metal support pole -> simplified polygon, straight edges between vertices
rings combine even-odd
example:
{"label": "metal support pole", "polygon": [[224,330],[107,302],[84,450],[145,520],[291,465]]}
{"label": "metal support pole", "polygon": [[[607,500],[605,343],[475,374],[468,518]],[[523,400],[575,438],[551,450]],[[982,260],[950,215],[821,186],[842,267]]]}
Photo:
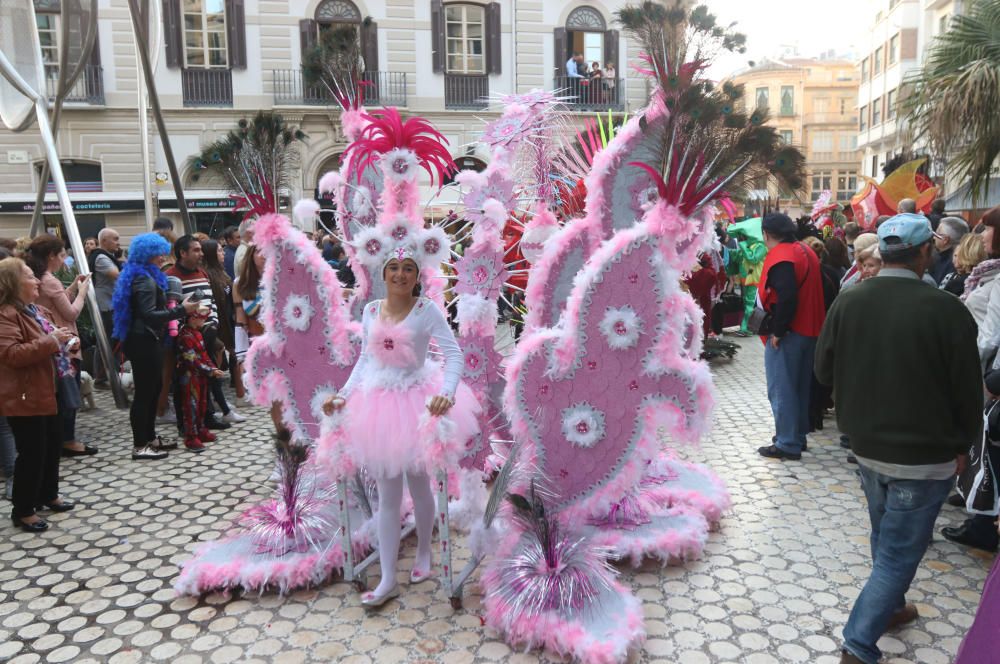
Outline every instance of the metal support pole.
{"label": "metal support pole", "polygon": [[[85,252],[66,185],[48,118],[46,104],[44,98],[36,98],[35,103],[36,114],[43,144],[51,170],[66,230],[80,273],[84,275],[89,273]],[[88,300],[99,351],[107,372],[116,407],[127,409],[129,402],[120,382],[107,332],[104,328],[99,309],[94,288],[88,290]]]}
{"label": "metal support pole", "polygon": [[141,63],[141,71],[144,78],[149,98],[149,102],[157,127],[181,216],[185,234],[192,234],[197,231],[188,213],[182,185],[167,132],[155,86],[148,50],[148,41],[141,23],[143,15],[138,6],[137,0],[129,0],[128,5],[133,27],[133,34],[137,47],[137,54]]}
{"label": "metal support pole", "polygon": [[[153,200],[151,187],[152,179],[150,161],[148,115],[145,81],[143,77],[137,77],[137,85],[139,129],[142,166],[143,189],[145,218],[147,230],[152,230],[154,218]],[[134,40],[136,51],[136,61],[137,71],[142,71],[142,65],[139,53],[139,42]]]}

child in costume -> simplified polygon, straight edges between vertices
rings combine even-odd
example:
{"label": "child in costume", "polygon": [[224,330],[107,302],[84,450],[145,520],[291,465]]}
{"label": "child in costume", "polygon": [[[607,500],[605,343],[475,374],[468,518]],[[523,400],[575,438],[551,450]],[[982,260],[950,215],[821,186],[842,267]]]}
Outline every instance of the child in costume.
{"label": "child in costume", "polygon": [[755,307],[757,295],[757,290],[765,257],[767,253],[767,248],[765,244],[754,237],[740,230],[731,230],[730,234],[738,239],[737,259],[739,264],[739,276],[741,280],[744,309],[744,315],[738,334],[742,336],[753,336],[748,327],[749,319]]}
{"label": "child in costume", "polygon": [[[440,465],[428,432],[431,427],[446,424],[449,439],[463,443],[478,431],[477,416],[482,408],[469,388],[459,382],[463,369],[463,354],[441,309],[430,300],[419,296],[419,267],[410,248],[397,247],[381,269],[388,297],[365,305],[362,318],[363,338],[361,356],[340,393],[327,399],[323,407],[327,414],[343,409],[347,453],[356,465],[365,467],[376,479],[379,497],[378,532],[381,580],[376,589],[361,596],[365,608],[374,608],[399,595],[396,572],[400,538],[400,515],[404,475],[412,498],[418,542],[410,583],[419,583],[429,578],[431,565],[431,540],[435,508],[429,473]],[[444,367],[427,356],[431,338],[445,358]],[[448,421],[433,422],[431,418],[443,418],[447,413]]]}
{"label": "child in costume", "polygon": [[204,450],[204,443],[215,441],[215,437],[204,425],[210,377],[222,378],[225,373],[217,368],[208,355],[201,330],[207,319],[210,312],[206,307],[189,315],[176,340],[177,364],[177,392],[175,397],[182,415],[182,424],[185,447],[192,452],[199,453]]}

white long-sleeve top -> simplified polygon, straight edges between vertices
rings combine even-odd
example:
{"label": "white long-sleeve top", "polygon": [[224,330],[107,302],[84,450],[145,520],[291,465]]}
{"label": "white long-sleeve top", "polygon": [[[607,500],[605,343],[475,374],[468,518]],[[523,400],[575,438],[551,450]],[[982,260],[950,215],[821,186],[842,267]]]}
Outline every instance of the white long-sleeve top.
{"label": "white long-sleeve top", "polygon": [[370,334],[373,326],[379,321],[383,300],[378,300],[365,306],[362,318],[363,333],[361,354],[341,392],[346,397],[357,387],[370,388],[405,389],[423,381],[440,366],[435,360],[427,357],[430,342],[432,338],[444,357],[443,382],[440,394],[454,401],[454,396],[463,372],[464,356],[442,311],[431,300],[422,297],[417,299],[409,314],[398,325],[405,326],[413,352],[413,362],[404,366],[389,366],[379,362],[369,345]]}

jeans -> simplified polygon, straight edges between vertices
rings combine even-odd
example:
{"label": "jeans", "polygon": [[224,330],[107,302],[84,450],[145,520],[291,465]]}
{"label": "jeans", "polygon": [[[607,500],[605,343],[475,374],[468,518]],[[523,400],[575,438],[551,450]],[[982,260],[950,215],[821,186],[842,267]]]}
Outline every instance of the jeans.
{"label": "jeans", "polygon": [[775,445],[783,451],[796,454],[801,452],[806,444],[806,436],[809,430],[809,406],[815,349],[817,338],[807,337],[789,331],[781,340],[778,349],[774,348],[768,338],[765,348],[765,369],[768,397],[774,418],[776,436]]}
{"label": "jeans", "polygon": [[[76,422],[78,409],[67,409],[60,407],[59,414],[62,424],[62,439],[65,444],[76,441]],[[77,388],[79,389],[81,384],[80,365],[80,360],[72,359],[76,372],[76,377]]]}
{"label": "jeans", "polygon": [[13,492],[13,480],[16,456],[16,448],[14,436],[6,417],[0,416],[0,472],[4,476],[3,496],[9,500],[12,500]]}
{"label": "jeans", "polygon": [[123,345],[124,354],[131,361],[134,386],[134,393],[130,411],[130,420],[133,436],[133,444],[136,449],[144,447],[156,439],[155,422],[160,392],[162,385],[163,357],[163,347],[155,337],[139,334],[129,334]]}
{"label": "jeans", "polygon": [[13,516],[22,518],[34,515],[36,506],[52,503],[58,498],[59,468],[62,445],[62,425],[58,415],[43,416],[8,416],[7,421],[13,433],[17,450],[17,456],[15,464],[13,495]]}
{"label": "jeans", "polygon": [[892,614],[905,605],[905,596],[932,537],[936,518],[954,483],[954,479],[936,480],[898,480],[878,473],[861,465],[859,473],[867,501],[872,530],[870,540],[873,563],[871,574],[856,601],[843,632],[845,649],[868,664],[876,664],[882,655],[876,644],[886,630]]}
{"label": "jeans", "polygon": [[[215,419],[215,409],[213,403],[213,399],[219,406],[224,416],[229,414],[230,410],[224,393],[222,380],[214,377],[209,377],[208,381],[210,392],[210,396],[207,400],[204,422],[207,423]],[[215,351],[216,341],[218,337],[218,328],[214,326],[207,326],[202,329],[204,344],[210,358],[215,364]]]}

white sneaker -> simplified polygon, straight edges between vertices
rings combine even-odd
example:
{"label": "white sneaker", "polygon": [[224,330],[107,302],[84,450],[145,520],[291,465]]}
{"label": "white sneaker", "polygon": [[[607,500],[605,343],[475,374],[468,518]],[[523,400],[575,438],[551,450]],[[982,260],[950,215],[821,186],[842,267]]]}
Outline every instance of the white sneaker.
{"label": "white sneaker", "polygon": [[236,400],[236,405],[240,407],[253,407],[254,405],[252,401],[249,398],[244,396],[245,397],[238,397]]}
{"label": "white sneaker", "polygon": [[156,460],[166,458],[169,454],[165,451],[159,450],[149,446],[141,448],[137,448],[132,451],[132,460]]}
{"label": "white sneaker", "polygon": [[225,415],[221,418],[223,422],[230,423],[240,423],[245,422],[247,418],[243,416],[234,409],[231,409],[229,413]]}
{"label": "white sneaker", "polygon": [[155,420],[157,424],[177,424],[176,414],[172,409],[168,409],[164,415],[157,416]]}

